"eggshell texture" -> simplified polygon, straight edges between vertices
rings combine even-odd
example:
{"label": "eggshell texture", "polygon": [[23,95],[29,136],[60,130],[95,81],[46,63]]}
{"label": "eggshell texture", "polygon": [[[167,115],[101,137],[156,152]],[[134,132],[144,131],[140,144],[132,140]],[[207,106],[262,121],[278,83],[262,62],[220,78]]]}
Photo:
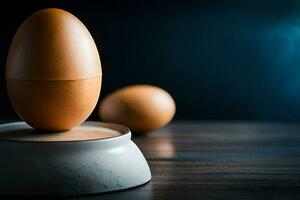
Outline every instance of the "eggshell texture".
{"label": "eggshell texture", "polygon": [[101,65],[97,48],[89,32],[86,28],[75,16],[61,9],[44,9],[30,16],[20,27],[15,35],[9,51],[6,68],[6,77],[9,78],[27,80],[72,80],[96,77],[101,75]]}
{"label": "eggshell texture", "polygon": [[153,131],[160,128],[164,126],[171,121],[175,113],[175,103],[173,99],[167,92],[160,88],[154,86],[146,85],[133,85],[118,90],[105,97],[101,103],[99,107],[99,116],[103,121],[117,123],[122,124],[128,127],[132,130],[136,132],[148,132]]}
{"label": "eggshell texture", "polygon": [[51,81],[19,80],[7,79],[8,94],[15,110],[24,121],[36,129],[50,131],[61,131],[68,130],[82,123],[90,114],[95,107],[100,93],[101,81],[97,78],[90,78],[92,79],[87,79],[67,81]]}
{"label": "eggshell texture", "polygon": [[34,128],[49,131],[63,131],[68,130],[81,123],[88,117],[95,107],[98,100],[101,86],[101,64],[97,48],[90,34],[84,25],[73,15],[63,10],[51,8],[39,11],[31,16],[21,25],[13,39],[8,55],[6,66],[6,79],[8,94],[12,104],[15,110],[22,119]]}

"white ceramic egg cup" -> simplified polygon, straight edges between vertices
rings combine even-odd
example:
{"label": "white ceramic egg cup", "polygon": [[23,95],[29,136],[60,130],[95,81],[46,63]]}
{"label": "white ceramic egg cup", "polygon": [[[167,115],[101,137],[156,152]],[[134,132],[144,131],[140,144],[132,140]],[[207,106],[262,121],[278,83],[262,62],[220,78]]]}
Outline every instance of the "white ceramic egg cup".
{"label": "white ceramic egg cup", "polygon": [[[97,130],[97,127],[103,127],[119,131],[122,135],[109,138],[77,141],[24,141],[9,139],[0,139],[0,194],[17,195],[80,195],[100,193],[121,190],[137,186],[150,181],[151,175],[147,162],[141,152],[131,139],[131,133],[129,129],[120,125],[95,122],[83,123],[79,128]],[[8,123],[0,125],[0,134],[17,131],[33,129],[24,122],[17,122],[15,123]]]}

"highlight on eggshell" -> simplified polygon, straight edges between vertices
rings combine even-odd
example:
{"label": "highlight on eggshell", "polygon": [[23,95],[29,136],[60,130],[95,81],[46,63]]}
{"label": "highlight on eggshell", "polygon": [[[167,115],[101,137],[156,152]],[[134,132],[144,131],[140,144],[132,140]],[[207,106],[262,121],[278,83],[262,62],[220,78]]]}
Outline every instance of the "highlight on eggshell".
{"label": "highlight on eggshell", "polygon": [[171,121],[175,114],[176,108],[175,103],[173,99],[169,93],[162,89],[158,87],[149,85],[132,85],[120,89],[113,92],[104,98],[100,104],[98,109],[100,120],[107,122],[118,123],[124,125],[128,127],[134,132],[142,133],[146,132],[150,132],[161,128],[168,124]]}

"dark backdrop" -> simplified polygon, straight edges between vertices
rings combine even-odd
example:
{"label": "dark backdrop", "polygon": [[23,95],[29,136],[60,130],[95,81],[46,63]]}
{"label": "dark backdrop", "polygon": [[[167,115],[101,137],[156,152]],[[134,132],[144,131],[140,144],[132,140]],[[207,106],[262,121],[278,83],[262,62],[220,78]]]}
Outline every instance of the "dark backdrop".
{"label": "dark backdrop", "polygon": [[[142,83],[157,85],[167,90],[174,98],[177,104],[176,119],[238,119],[300,121],[300,6],[297,0],[268,1],[258,0],[245,1],[241,0],[233,1],[210,0],[204,1],[143,1],[139,0],[125,1],[57,1],[53,0],[45,1],[16,1],[12,0],[0,2],[0,22],[1,26],[0,39],[0,57],[1,71],[0,91],[1,97],[0,118],[15,118],[16,116],[8,100],[5,88],[4,69],[8,49],[12,38],[15,32],[24,19],[37,10],[49,7],[56,7],[64,9],[74,14],[85,24],[92,34],[99,49],[103,67],[103,85],[100,99],[117,88],[131,84]],[[92,118],[96,117],[95,112]]]}

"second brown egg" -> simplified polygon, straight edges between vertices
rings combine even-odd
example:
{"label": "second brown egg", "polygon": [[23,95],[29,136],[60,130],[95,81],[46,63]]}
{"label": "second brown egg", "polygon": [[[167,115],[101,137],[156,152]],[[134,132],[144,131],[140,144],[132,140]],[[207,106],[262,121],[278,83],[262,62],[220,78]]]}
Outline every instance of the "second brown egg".
{"label": "second brown egg", "polygon": [[125,87],[115,91],[104,98],[99,107],[99,116],[103,121],[108,122],[118,123],[129,127],[132,131],[141,133],[142,132],[150,132],[163,127],[171,121],[175,113],[176,108],[175,103],[173,99],[169,93],[162,89],[158,87],[149,85],[134,85]]}

